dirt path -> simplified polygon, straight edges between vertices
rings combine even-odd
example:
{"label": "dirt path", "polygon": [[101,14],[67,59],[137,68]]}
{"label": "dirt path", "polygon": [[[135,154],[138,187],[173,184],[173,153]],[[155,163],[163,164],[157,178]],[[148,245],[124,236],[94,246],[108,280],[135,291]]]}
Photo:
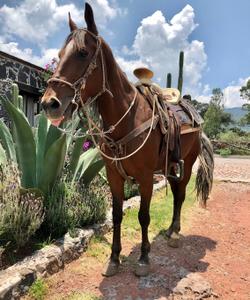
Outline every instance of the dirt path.
{"label": "dirt path", "polygon": [[[66,266],[64,270],[52,276],[48,281],[49,291],[45,299],[97,299],[93,296],[111,300],[172,299],[206,299],[245,300],[250,299],[250,185],[245,183],[220,182],[216,181],[206,211],[197,206],[193,207],[183,229],[182,248],[174,249],[167,246],[167,242],[162,235],[155,236],[152,242],[151,258],[152,268],[151,275],[143,278],[136,278],[133,273],[133,267],[139,252],[139,244],[135,246],[128,237],[123,238],[122,264],[120,273],[111,278],[102,278],[101,273],[109,246],[110,235],[105,236],[106,245],[96,249],[92,249],[91,255],[87,252],[77,260]],[[216,164],[215,177],[236,180],[243,179],[250,182],[250,160],[245,159],[240,161],[216,158]]]}

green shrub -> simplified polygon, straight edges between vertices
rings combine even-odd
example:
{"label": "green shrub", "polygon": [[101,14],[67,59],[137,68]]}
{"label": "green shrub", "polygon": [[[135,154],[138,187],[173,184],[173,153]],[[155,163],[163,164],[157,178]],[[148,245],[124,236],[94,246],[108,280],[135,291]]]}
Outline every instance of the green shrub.
{"label": "green shrub", "polygon": [[[12,125],[10,130],[0,118],[0,163],[9,160],[16,162],[21,172],[21,183],[23,188],[37,188],[41,190],[45,196],[50,192],[58,178],[63,177],[63,168],[66,162],[66,157],[70,154],[70,158],[68,158],[68,167],[72,175],[72,181],[77,181],[82,178],[87,185],[105,165],[97,149],[90,149],[82,154],[83,138],[73,138],[72,135],[76,133],[80,120],[76,115],[72,121],[63,125],[66,131],[73,134],[64,134],[57,128],[51,124],[42,112],[37,119],[37,128],[32,128],[23,112],[18,108],[22,105],[19,102],[17,85],[13,85],[13,103],[6,98],[0,95],[0,103],[7,113]],[[81,129],[79,133],[81,134],[87,129]],[[17,101],[19,105],[14,105]]]}
{"label": "green shrub", "polygon": [[242,133],[240,134],[234,131],[230,130],[227,131],[222,133],[220,133],[219,138],[220,141],[222,141],[234,144],[235,143],[246,142],[250,142],[250,135],[249,133],[245,133],[244,136]]}
{"label": "green shrub", "polygon": [[37,196],[34,192],[28,191],[23,191],[20,187],[20,175],[16,165],[9,163],[0,167],[0,239],[3,245],[9,242],[16,244],[17,248],[24,246],[30,238],[37,230],[40,226],[43,220],[43,200],[41,196]]}
{"label": "green shrub", "polygon": [[219,152],[220,155],[224,157],[226,157],[232,154],[232,153],[231,149],[227,148],[223,148],[225,149],[220,149]]}
{"label": "green shrub", "polygon": [[134,183],[128,182],[126,180],[124,187],[124,193],[125,199],[128,199],[134,196],[140,195],[139,194],[138,185]]}
{"label": "green shrub", "polygon": [[67,182],[69,181],[64,180],[53,188],[52,192],[48,197],[45,204],[46,208],[45,220],[43,226],[43,231],[45,230],[54,237],[60,236],[69,230],[72,231],[77,227],[81,227],[92,224],[101,222],[105,220],[108,200],[108,196],[106,186],[100,184],[98,177],[93,180],[92,184],[87,186],[74,183],[74,184]]}
{"label": "green shrub", "polygon": [[32,285],[29,290],[29,295],[32,299],[39,300],[43,300],[45,297],[47,293],[48,289],[47,285],[45,283],[42,279],[37,279]]}

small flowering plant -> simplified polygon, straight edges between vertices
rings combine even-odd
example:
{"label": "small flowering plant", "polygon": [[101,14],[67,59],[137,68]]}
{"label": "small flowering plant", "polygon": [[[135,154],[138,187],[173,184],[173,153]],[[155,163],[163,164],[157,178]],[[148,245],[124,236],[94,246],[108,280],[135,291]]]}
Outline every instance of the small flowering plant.
{"label": "small flowering plant", "polygon": [[44,87],[41,92],[44,92],[46,83],[55,71],[57,67],[58,63],[58,62],[56,58],[53,58],[50,62],[45,65],[44,69],[41,73],[41,77],[43,80],[45,84],[44,83]]}
{"label": "small flowering plant", "polygon": [[83,143],[83,150],[84,152],[88,150],[92,147],[92,141],[88,139],[84,141],[86,142]]}

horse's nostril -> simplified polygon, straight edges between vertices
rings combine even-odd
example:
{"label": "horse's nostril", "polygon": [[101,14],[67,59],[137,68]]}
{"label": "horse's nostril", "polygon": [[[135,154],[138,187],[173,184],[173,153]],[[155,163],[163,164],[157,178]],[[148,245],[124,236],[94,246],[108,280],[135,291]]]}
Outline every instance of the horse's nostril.
{"label": "horse's nostril", "polygon": [[50,107],[53,109],[58,109],[60,106],[61,105],[59,101],[55,98],[51,98],[50,103]]}
{"label": "horse's nostril", "polygon": [[44,111],[53,110],[54,110],[58,109],[61,105],[60,101],[56,98],[53,97],[49,99],[49,100],[41,102],[42,107]]}

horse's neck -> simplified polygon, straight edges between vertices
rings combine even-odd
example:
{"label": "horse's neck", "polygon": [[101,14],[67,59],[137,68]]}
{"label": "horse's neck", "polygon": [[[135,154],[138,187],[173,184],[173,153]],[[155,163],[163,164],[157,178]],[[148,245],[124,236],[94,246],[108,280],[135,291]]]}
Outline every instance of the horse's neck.
{"label": "horse's neck", "polygon": [[[99,111],[102,117],[103,121],[104,128],[108,128],[110,126],[115,124],[124,114],[128,108],[135,95],[135,90],[131,83],[128,80],[126,76],[117,64],[109,47],[104,43],[103,46],[103,51],[105,63],[104,63],[107,76],[107,80],[106,85],[113,95],[113,98],[107,93],[103,95],[99,101]],[[122,128],[117,128],[117,134],[121,133]]]}

